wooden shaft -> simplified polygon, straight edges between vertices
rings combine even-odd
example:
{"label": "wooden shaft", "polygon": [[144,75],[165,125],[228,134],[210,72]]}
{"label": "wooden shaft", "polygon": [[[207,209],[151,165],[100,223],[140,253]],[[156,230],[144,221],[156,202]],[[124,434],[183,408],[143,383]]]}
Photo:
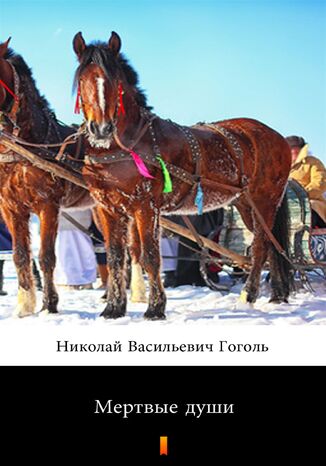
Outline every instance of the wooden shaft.
{"label": "wooden shaft", "polygon": [[[233,260],[235,262],[242,268],[248,268],[250,265],[250,258],[246,257],[231,251],[219,245],[213,241],[200,235],[199,235],[205,247]],[[160,222],[161,226],[173,232],[189,239],[196,242],[195,236],[188,229],[173,222],[169,220],[165,217],[161,217]]]}
{"label": "wooden shaft", "polygon": [[2,134],[0,138],[1,144],[31,162],[35,166],[46,171],[51,173],[58,177],[63,178],[83,188],[87,189],[87,186],[84,180],[73,174],[64,168],[50,161],[48,161],[37,155],[27,150],[19,145],[14,143],[9,140]]}

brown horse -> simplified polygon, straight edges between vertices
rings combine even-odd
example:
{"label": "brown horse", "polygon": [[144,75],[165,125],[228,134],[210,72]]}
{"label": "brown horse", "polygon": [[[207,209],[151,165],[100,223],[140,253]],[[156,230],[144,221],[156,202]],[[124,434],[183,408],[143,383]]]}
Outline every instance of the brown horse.
{"label": "brown horse", "polygon": [[[260,218],[260,214],[286,253],[287,235],[287,221],[283,197],[291,163],[289,146],[280,134],[258,121],[245,118],[232,119],[210,124],[199,124],[192,127],[181,126],[169,120],[164,120],[152,114],[147,106],[145,96],[138,86],[138,75],[120,52],[121,44],[120,36],[113,32],[108,43],[96,43],[87,46],[81,34],[77,33],[72,43],[80,64],[74,77],[87,123],[88,141],[86,163],[83,174],[92,195],[100,205],[101,218],[107,246],[109,277],[108,303],[102,314],[105,318],[118,318],[126,313],[126,294],[122,271],[124,266],[124,252],[128,237],[128,227],[131,219],[135,219],[142,245],[142,264],[148,274],[150,291],[149,305],[144,317],[151,319],[165,319],[166,298],[160,277],[160,213],[196,213],[203,203],[204,211],[212,210],[236,199],[236,204],[247,226],[254,234],[252,249],[252,267],[241,297],[247,302],[254,302],[257,298],[262,267],[268,257],[271,270],[272,301],[286,301],[289,294],[289,267],[287,261],[276,251]],[[173,189],[170,193],[169,180],[166,167],[172,176]]]}
{"label": "brown horse", "polygon": [[[53,281],[53,272],[55,265],[54,247],[57,231],[59,207],[78,206],[89,207],[92,203],[88,191],[56,177],[33,166],[29,162],[10,152],[0,145],[0,208],[13,239],[13,256],[18,278],[18,303],[16,311],[18,316],[25,316],[35,312],[36,298],[31,265],[31,255],[29,225],[30,214],[33,212],[39,216],[41,243],[39,260],[44,280],[43,310],[53,313],[57,313],[58,296]],[[35,84],[31,71],[21,56],[8,49],[9,40],[0,46],[0,129],[13,134],[30,143],[60,143],[75,130],[59,123],[45,98],[41,96]],[[53,159],[54,154],[42,150],[42,155],[46,154]],[[66,150],[75,153],[77,147],[72,147]]]}

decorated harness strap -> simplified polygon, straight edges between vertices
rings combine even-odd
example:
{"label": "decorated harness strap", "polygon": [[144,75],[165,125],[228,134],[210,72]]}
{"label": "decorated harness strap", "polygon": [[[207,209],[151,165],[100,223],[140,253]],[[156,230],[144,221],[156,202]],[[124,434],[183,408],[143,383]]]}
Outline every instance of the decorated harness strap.
{"label": "decorated harness strap", "polygon": [[10,89],[0,78],[0,84],[13,98],[13,104],[10,112],[0,112],[2,114],[11,122],[13,126],[13,130],[12,134],[17,137],[19,133],[19,128],[17,125],[17,115],[19,108],[20,100],[19,96],[19,92],[20,82],[18,74],[16,71],[14,66],[9,62],[8,63],[12,69],[14,81],[14,90]]}

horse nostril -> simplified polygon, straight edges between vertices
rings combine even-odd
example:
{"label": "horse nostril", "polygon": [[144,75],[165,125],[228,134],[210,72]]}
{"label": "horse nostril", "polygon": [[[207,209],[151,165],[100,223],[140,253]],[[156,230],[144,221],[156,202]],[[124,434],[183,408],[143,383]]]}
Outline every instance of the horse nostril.
{"label": "horse nostril", "polygon": [[112,134],[113,130],[113,125],[111,121],[110,123],[106,124],[103,129],[102,132],[105,136],[108,136]]}
{"label": "horse nostril", "polygon": [[94,135],[96,134],[96,125],[94,121],[91,121],[89,124],[89,128],[90,132]]}

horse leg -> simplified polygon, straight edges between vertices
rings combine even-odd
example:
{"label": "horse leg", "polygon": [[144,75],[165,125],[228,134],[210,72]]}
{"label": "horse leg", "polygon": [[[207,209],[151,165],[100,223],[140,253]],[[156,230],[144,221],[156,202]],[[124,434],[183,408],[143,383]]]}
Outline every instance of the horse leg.
{"label": "horse leg", "polygon": [[148,205],[143,208],[144,210],[136,212],[136,222],[142,245],[143,257],[143,264],[149,279],[149,304],[144,316],[147,319],[154,320],[165,319],[166,297],[160,274],[161,259],[160,258],[160,248],[159,244],[160,236],[159,212],[154,210]]}
{"label": "horse leg", "polygon": [[[240,296],[240,300],[244,302],[254,302],[258,295],[261,271],[268,254],[270,263],[271,271],[272,301],[286,300],[289,293],[289,282],[290,278],[288,262],[277,252],[266,234],[257,216],[252,209],[250,218],[248,205],[244,202],[237,205],[243,219],[248,227],[254,232],[254,236],[251,253],[252,259],[252,266],[245,286]],[[265,223],[275,237],[284,249],[287,254],[288,252],[287,247],[289,234],[288,229],[288,214],[286,198],[284,198],[279,208],[276,200],[268,204],[254,200],[257,210],[262,213]]]}
{"label": "horse leg", "polygon": [[245,285],[240,295],[240,301],[247,303],[254,303],[258,297],[260,278],[262,269],[267,257],[269,242],[267,238],[263,229],[255,222],[255,229],[254,238],[252,243],[251,250],[252,266]]}
{"label": "horse leg", "polygon": [[[252,263],[250,271],[244,287],[240,295],[240,301],[246,303],[252,303],[256,301],[258,295],[261,271],[266,260],[269,247],[269,241],[262,227],[253,210],[245,203],[238,203],[237,207],[245,223],[250,230],[253,231],[254,235],[253,241],[251,247],[251,259]],[[273,217],[269,212],[273,213],[273,209],[266,209],[266,206],[261,205],[256,202],[256,205],[259,211],[265,213],[265,221],[269,227],[271,226],[273,221]]]}
{"label": "horse leg", "polygon": [[130,286],[131,292],[131,302],[137,303],[138,302],[147,302],[146,291],[146,287],[144,279],[142,267],[140,262],[141,256],[141,245],[136,223],[132,222],[130,233],[131,238],[130,243],[129,249],[132,261],[131,264],[131,282]]}
{"label": "horse leg", "polygon": [[279,267],[279,254],[273,245],[270,245],[268,257],[270,268],[270,275],[271,295],[270,302],[277,303],[286,302],[289,294],[289,285],[285,283],[283,278],[282,273]]}
{"label": "horse leg", "polygon": [[57,313],[57,307],[59,298],[54,284],[53,277],[56,260],[55,253],[55,243],[58,226],[58,206],[48,205],[41,210],[39,214],[40,220],[40,247],[39,260],[41,271],[42,269],[44,283],[43,296],[43,303],[41,311],[45,311],[49,313]]}
{"label": "horse leg", "polygon": [[102,208],[98,208],[97,212],[100,218],[107,251],[108,281],[107,300],[107,304],[104,310],[100,315],[106,319],[123,317],[125,315],[127,302],[125,278],[125,256],[127,244],[128,226],[128,219],[122,217],[116,218]]}
{"label": "horse leg", "polygon": [[[288,296],[289,296],[292,279],[290,271],[290,264],[275,248],[272,244],[270,244],[269,253],[270,274],[271,280],[271,288],[272,290],[270,302],[280,303],[283,302],[288,302]],[[289,215],[286,195],[282,201],[281,205],[277,211],[272,232],[285,252],[288,258],[289,256]]]}
{"label": "horse leg", "polygon": [[12,237],[13,247],[13,258],[17,274],[18,282],[17,305],[13,315],[20,317],[24,317],[33,314],[36,309],[36,294],[32,270],[32,257],[30,245],[30,239],[29,222],[30,212],[12,212],[3,206],[2,207],[2,213]]}

